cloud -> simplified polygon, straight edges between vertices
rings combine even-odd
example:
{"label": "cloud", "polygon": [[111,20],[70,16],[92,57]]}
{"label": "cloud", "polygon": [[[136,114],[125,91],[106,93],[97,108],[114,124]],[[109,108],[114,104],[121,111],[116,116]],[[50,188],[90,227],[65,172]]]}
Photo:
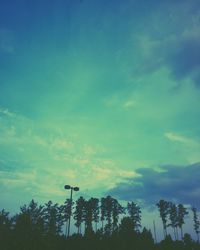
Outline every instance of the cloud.
{"label": "cloud", "polygon": [[167,132],[166,134],[165,132],[165,137],[171,141],[179,142],[180,143],[184,144],[188,146],[200,146],[200,144],[194,140],[191,139],[187,137],[173,133],[169,132]]}
{"label": "cloud", "polygon": [[146,205],[150,206],[156,204],[157,201],[161,199],[171,200],[185,204],[195,204],[199,199],[199,191],[200,169],[200,163],[184,166],[163,166],[158,170],[147,168],[137,169],[136,173],[140,175],[130,178],[124,178],[124,181],[119,183],[115,188],[111,189],[108,193],[112,195],[116,196],[120,199],[125,200],[139,200]]}
{"label": "cloud", "polygon": [[194,138],[189,137],[181,134],[179,134],[172,132],[168,132],[164,134],[165,138],[166,138],[171,142],[171,146],[173,147],[177,154],[181,152],[184,156],[188,163],[193,164],[191,163],[199,162],[200,160],[200,154],[199,156],[200,148],[200,143],[197,136]]}
{"label": "cloud", "polygon": [[194,81],[197,86],[200,86],[200,82],[198,82],[198,81],[200,74],[200,34],[199,32],[194,34],[192,33],[186,35],[188,36],[184,36],[181,41],[177,45],[177,46],[174,51],[168,59],[169,66],[171,67],[171,72],[173,76],[176,79],[182,79],[189,76],[192,77]]}
{"label": "cloud", "polygon": [[173,2],[167,1],[167,3],[159,4],[158,11],[154,11],[152,16],[151,14],[143,32],[135,34],[135,40],[138,54],[141,60],[139,64],[137,61],[136,71],[141,74],[154,72],[160,68],[164,67],[168,68],[173,79],[177,81],[177,85],[181,83],[182,80],[190,78],[198,88],[200,85],[200,34],[199,30],[200,20],[199,4],[198,1],[171,1]]}
{"label": "cloud", "polygon": [[135,106],[135,102],[131,100],[126,101],[123,105],[123,108],[127,109],[132,108]]}
{"label": "cloud", "polygon": [[4,191],[6,190],[10,190],[13,188],[22,187],[20,188],[25,188],[34,183],[35,183],[36,179],[36,172],[33,170],[21,170],[15,171],[4,170],[0,169],[0,176],[1,184],[1,188],[4,187]]}
{"label": "cloud", "polygon": [[2,107],[0,107],[0,116],[14,117],[15,115],[15,114],[9,111],[9,110]]}

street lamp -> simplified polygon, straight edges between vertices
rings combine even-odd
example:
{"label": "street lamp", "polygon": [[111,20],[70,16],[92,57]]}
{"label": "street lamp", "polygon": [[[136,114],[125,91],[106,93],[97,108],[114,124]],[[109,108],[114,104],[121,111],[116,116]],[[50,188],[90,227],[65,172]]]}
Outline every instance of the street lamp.
{"label": "street lamp", "polygon": [[79,191],[79,187],[73,187],[69,185],[65,185],[64,188],[68,190],[70,189],[71,190],[70,197],[70,212],[69,216],[68,229],[66,232],[66,234],[69,238],[70,230],[70,222],[71,218],[72,206],[72,201],[73,191]]}

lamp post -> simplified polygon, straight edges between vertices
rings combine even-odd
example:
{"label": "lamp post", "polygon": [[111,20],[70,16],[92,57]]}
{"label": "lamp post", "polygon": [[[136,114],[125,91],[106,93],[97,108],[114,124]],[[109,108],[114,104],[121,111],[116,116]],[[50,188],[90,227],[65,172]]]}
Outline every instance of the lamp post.
{"label": "lamp post", "polygon": [[70,224],[72,209],[72,201],[73,191],[79,191],[79,187],[73,187],[69,185],[65,185],[64,188],[68,190],[70,189],[71,190],[70,195],[70,211],[68,225],[68,230],[66,232],[67,237],[69,237],[70,231]]}

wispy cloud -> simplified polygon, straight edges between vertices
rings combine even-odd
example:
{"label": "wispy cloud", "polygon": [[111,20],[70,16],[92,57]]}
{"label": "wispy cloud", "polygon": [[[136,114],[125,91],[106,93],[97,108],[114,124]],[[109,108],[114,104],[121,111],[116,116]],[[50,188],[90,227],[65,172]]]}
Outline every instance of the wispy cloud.
{"label": "wispy cloud", "polygon": [[200,143],[194,140],[189,138],[182,135],[176,134],[177,133],[168,132],[166,134],[165,132],[165,137],[171,141],[178,142],[184,144],[188,146],[200,146]]}
{"label": "wispy cloud", "polygon": [[177,153],[181,153],[185,155],[185,160],[186,158],[187,162],[191,164],[196,162],[200,161],[200,157],[199,153],[200,149],[200,144],[199,137],[196,136],[196,138],[191,138],[187,136],[181,134],[170,132],[168,132],[164,134],[165,138],[166,138],[171,142],[172,146]]}
{"label": "wispy cloud", "polygon": [[[160,68],[167,67],[172,78],[175,79],[178,85],[183,83],[185,79],[191,79],[196,86],[199,86],[200,50],[199,42],[200,40],[199,24],[200,26],[199,15],[199,9],[197,5],[197,1],[191,1],[189,2],[185,1],[180,3],[177,1],[173,3],[169,2],[166,4],[160,3],[158,10],[154,12],[153,16],[150,15],[149,19],[147,21],[145,30],[140,33],[136,33],[135,36],[136,45],[138,49],[137,52],[141,59],[136,65],[135,69],[137,72],[150,74]],[[161,28],[166,26],[166,29]],[[165,16],[165,18],[161,17]]]}
{"label": "wispy cloud", "polygon": [[123,107],[126,109],[132,108],[136,105],[135,102],[136,101],[130,100],[126,101],[124,104],[123,102]]}
{"label": "wispy cloud", "polygon": [[[43,134],[43,124],[37,124],[32,120],[4,109],[2,109],[1,113],[3,121],[0,133],[4,139],[0,141],[0,146],[5,147],[7,144],[7,154],[2,156],[0,168],[1,172],[0,179],[3,180],[3,189],[9,187],[14,191],[15,187],[21,187],[20,193],[23,193],[23,188],[28,187],[28,192],[33,195],[40,192],[40,196],[48,197],[51,191],[53,195],[63,196],[63,186],[66,182],[72,185],[79,184],[82,190],[104,187],[104,189],[112,187],[117,179],[125,175],[132,176],[132,172],[118,171],[114,161],[106,157],[101,157],[105,150],[102,146],[81,142],[78,135],[74,138],[65,134],[61,135],[55,129],[46,129]],[[8,169],[12,169],[12,174],[8,174]],[[12,162],[8,159],[14,159]],[[102,180],[104,183],[102,186]]]}

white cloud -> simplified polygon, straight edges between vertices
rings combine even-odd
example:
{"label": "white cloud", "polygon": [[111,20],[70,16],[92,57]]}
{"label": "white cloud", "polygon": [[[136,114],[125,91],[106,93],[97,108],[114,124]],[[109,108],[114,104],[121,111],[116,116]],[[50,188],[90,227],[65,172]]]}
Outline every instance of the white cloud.
{"label": "white cloud", "polygon": [[134,171],[119,170],[118,174],[120,175],[118,176],[125,178],[133,177],[137,177],[140,175]]}
{"label": "white cloud", "polygon": [[7,188],[11,189],[17,187],[24,187],[28,185],[26,184],[33,183],[36,181],[36,172],[33,170],[29,171],[23,171],[19,172],[13,171],[15,172],[5,171],[0,171],[0,179],[2,184]]}
{"label": "white cloud", "polygon": [[101,168],[97,167],[93,167],[93,171],[94,171],[95,178],[97,181],[102,180],[108,179],[111,177],[109,176],[113,174],[113,173],[111,169]]}
{"label": "white cloud", "polygon": [[193,164],[200,161],[200,153],[199,155],[200,149],[200,143],[199,141],[192,138],[192,139],[188,137],[178,134],[170,132],[168,132],[163,135],[167,138],[167,139],[173,143],[174,143],[173,148],[174,148],[176,153],[178,154],[181,153],[184,157],[185,161],[189,163],[189,164]]}
{"label": "white cloud", "polygon": [[9,111],[9,110],[2,107],[0,107],[0,114],[3,115],[10,117],[16,116],[15,115],[15,114]]}
{"label": "white cloud", "polygon": [[133,108],[135,105],[135,101],[131,100],[129,100],[125,102],[122,106],[122,107],[126,109]]}
{"label": "white cloud", "polygon": [[168,140],[181,143],[185,145],[193,147],[194,146],[199,146],[200,144],[200,143],[194,140],[189,138],[182,135],[180,135],[170,132],[168,132],[164,134],[165,136]]}
{"label": "white cloud", "polygon": [[83,148],[83,150],[84,154],[88,155],[92,155],[96,153],[97,152],[96,149],[88,145],[84,145]]}

